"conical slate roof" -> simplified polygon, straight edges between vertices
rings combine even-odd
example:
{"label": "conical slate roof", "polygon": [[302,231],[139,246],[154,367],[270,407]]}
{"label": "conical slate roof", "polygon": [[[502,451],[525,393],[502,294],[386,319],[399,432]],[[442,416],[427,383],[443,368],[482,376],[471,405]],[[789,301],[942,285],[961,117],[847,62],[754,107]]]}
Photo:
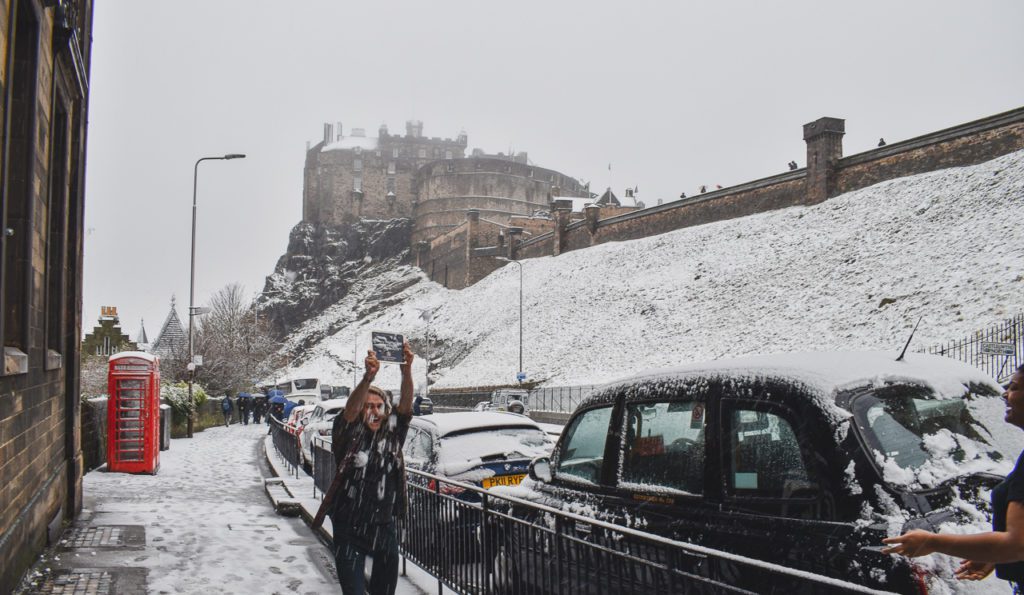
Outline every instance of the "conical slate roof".
{"label": "conical slate roof", "polygon": [[148,344],[149,342],[147,334],[145,330],[144,323],[144,318],[140,322],[140,329],[137,335],[135,342],[139,344]]}
{"label": "conical slate roof", "polygon": [[183,353],[184,349],[187,344],[187,338],[185,332],[176,312],[175,298],[172,296],[171,305],[171,309],[162,327],[159,335],[153,344],[150,352],[158,356],[162,359],[174,359],[175,355]]}

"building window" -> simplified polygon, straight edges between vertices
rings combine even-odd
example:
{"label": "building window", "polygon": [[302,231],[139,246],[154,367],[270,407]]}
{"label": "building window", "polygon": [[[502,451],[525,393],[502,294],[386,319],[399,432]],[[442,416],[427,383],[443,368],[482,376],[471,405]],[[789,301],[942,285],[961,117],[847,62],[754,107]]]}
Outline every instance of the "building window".
{"label": "building window", "polygon": [[353,170],[356,171],[362,171],[363,167],[363,164],[361,159],[354,159],[353,162]]}
{"label": "building window", "polygon": [[393,148],[392,151],[392,158],[398,159],[397,158],[399,157],[400,153],[400,152],[399,148]]}
{"label": "building window", "polygon": [[357,145],[354,149],[354,153],[357,155],[361,155],[362,151],[362,147],[358,146]]}
{"label": "building window", "polygon": [[392,175],[396,173],[396,166],[395,162],[389,162],[388,165],[387,169],[387,173]]}
{"label": "building window", "polygon": [[[2,333],[4,346],[18,351],[9,355],[20,362],[14,366],[4,366],[4,374],[27,372],[27,359],[21,356],[28,350],[28,316],[31,293],[31,249],[32,223],[31,218],[37,127],[36,120],[39,38],[39,25],[30,0],[19,0],[17,4],[14,31],[12,69],[9,75],[7,91],[8,119],[8,148],[4,156],[7,175],[4,184],[3,224],[0,228],[3,252],[0,279],[2,286]],[[5,362],[12,359],[5,356]]]}
{"label": "building window", "polygon": [[450,160],[453,158],[453,154],[452,151],[448,150],[446,150],[445,153],[445,159]]}
{"label": "building window", "polygon": [[455,171],[455,165],[452,163],[448,163],[446,167],[448,173],[454,173]]}
{"label": "building window", "polygon": [[419,158],[425,158],[427,157],[427,153],[426,148],[420,148],[418,152]]}
{"label": "building window", "polygon": [[353,190],[356,191],[362,191],[362,178],[360,177],[354,177],[353,180]]}
{"label": "building window", "polygon": [[46,293],[45,297],[46,325],[46,347],[59,353],[63,352],[62,337],[64,326],[64,307],[66,300],[66,264],[65,260],[67,239],[67,213],[70,158],[68,138],[68,114],[59,95],[54,101],[55,111],[52,119],[51,150],[49,167],[48,228],[46,266]]}

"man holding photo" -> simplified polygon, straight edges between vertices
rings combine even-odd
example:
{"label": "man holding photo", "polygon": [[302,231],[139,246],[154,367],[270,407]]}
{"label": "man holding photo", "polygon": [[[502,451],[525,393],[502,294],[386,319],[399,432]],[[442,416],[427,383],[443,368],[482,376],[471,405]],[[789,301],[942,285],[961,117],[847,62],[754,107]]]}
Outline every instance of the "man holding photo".
{"label": "man holding photo", "polygon": [[361,595],[367,591],[364,573],[366,555],[372,556],[373,564],[368,592],[375,594],[393,594],[396,588],[399,562],[396,519],[403,517],[407,508],[406,480],[402,450],[412,416],[413,384],[411,369],[414,356],[408,343],[404,341],[400,401],[394,409],[383,390],[371,384],[379,369],[380,363],[371,349],[366,356],[364,375],[349,397],[343,413],[335,418],[332,434],[332,450],[338,465],[339,481],[330,510],[339,582],[345,595]]}

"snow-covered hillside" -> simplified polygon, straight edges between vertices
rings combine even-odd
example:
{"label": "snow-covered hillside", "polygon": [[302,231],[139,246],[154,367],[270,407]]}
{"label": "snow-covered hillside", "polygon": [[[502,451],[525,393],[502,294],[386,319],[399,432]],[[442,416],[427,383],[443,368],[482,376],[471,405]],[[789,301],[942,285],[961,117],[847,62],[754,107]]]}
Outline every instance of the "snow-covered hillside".
{"label": "snow-covered hillside", "polygon": [[[523,359],[527,378],[550,386],[601,383],[648,368],[736,355],[822,349],[900,349],[919,316],[924,317],[913,343],[917,348],[964,336],[1024,309],[1024,154],[1024,150],[977,166],[945,170],[886,182],[808,207],[798,207],[681,230],[654,237],[522,261],[524,282]],[[468,289],[453,292],[426,280],[417,268],[401,267],[354,288],[346,298],[293,333],[288,344],[294,347],[346,320],[342,330],[320,341],[286,373],[312,374],[339,384],[351,384],[353,354],[364,357],[371,329],[403,332],[422,347],[426,326],[421,310],[435,309],[429,332],[435,365],[430,377],[436,387],[457,387],[514,383],[518,365],[519,333],[518,321],[519,271],[509,264]],[[400,286],[414,278],[421,279],[382,304],[365,301],[376,284]],[[382,386],[398,387],[397,368],[386,366],[378,380]],[[425,376],[422,359],[415,367],[416,379]]]}

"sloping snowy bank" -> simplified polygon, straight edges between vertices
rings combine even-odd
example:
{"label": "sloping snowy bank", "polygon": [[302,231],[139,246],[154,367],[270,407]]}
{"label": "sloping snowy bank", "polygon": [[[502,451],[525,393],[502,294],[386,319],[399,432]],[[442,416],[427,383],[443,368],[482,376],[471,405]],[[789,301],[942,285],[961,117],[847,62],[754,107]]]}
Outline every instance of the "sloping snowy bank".
{"label": "sloping snowy bank", "polygon": [[[919,315],[924,317],[913,343],[919,347],[961,337],[1024,309],[1024,150],[977,166],[951,169],[890,181],[841,196],[812,207],[798,207],[691,228],[640,240],[607,244],[554,257],[524,260],[523,364],[529,380],[551,385],[602,383],[646,369],[735,355],[827,349],[900,349]],[[426,280],[418,270],[403,266],[353,289],[349,296],[293,334],[288,343],[293,348],[338,320],[351,321],[343,330],[315,344],[288,374],[314,375],[339,384],[351,384],[353,355],[363,358],[371,329],[403,332],[422,345],[427,325],[420,311],[435,309],[429,329],[435,367],[430,376],[435,387],[512,384],[518,368],[519,330],[518,324],[519,274],[516,266],[506,266],[468,289],[453,292]],[[381,304],[367,301],[374,285],[403,282],[411,277],[421,281]],[[398,387],[397,367],[386,366],[378,380],[383,386]],[[422,352],[414,376],[424,378]]]}

